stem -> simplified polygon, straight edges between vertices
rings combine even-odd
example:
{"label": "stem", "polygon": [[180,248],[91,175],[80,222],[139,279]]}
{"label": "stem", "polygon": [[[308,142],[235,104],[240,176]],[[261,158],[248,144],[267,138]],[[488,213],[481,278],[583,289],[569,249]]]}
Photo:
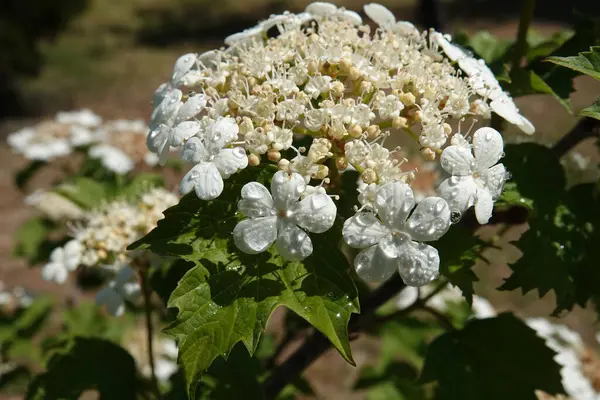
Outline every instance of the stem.
{"label": "stem", "polygon": [[435,309],[425,305],[422,305],[419,309],[427,312],[437,319],[444,328],[448,330],[454,330],[456,329],[448,317],[442,313]]}
{"label": "stem", "polygon": [[144,302],[145,320],[146,324],[148,356],[151,372],[151,383],[157,399],[160,399],[160,392],[156,375],[155,366],[155,360],[153,344],[153,325],[152,318],[151,289],[148,280],[147,269],[147,265],[142,265],[139,269],[140,278]]}
{"label": "stem", "polygon": [[[282,390],[308,367],[312,362],[329,349],[331,343],[324,335],[319,332],[314,330],[313,332],[297,350],[286,360],[280,365],[266,381],[264,385],[265,398],[269,399],[274,399]],[[370,294],[364,302],[361,313],[352,315],[348,327],[349,333],[358,332],[364,320],[369,318],[375,311],[378,308],[399,292],[406,287],[398,274],[396,274],[391,278],[385,282]]]}
{"label": "stem", "polygon": [[533,17],[535,6],[535,0],[525,0],[521,11],[516,42],[514,48],[513,60],[512,61],[511,75],[520,68],[521,62],[526,53],[528,48],[527,35],[531,21]]}

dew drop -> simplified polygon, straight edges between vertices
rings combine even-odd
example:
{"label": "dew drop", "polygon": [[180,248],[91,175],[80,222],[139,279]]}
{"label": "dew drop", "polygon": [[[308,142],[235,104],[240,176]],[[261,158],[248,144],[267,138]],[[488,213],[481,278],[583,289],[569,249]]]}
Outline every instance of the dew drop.
{"label": "dew drop", "polygon": [[195,170],[192,170],[190,173],[190,179],[194,180],[198,178],[199,178],[200,174],[199,171]]}

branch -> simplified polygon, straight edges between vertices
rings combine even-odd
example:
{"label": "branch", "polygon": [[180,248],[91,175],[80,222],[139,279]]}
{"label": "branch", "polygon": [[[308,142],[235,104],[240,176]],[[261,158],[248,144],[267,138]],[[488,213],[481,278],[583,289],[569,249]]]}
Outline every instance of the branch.
{"label": "branch", "polygon": [[590,137],[598,137],[600,128],[600,122],[594,118],[584,117],[565,135],[551,148],[557,156],[561,157],[582,141]]}
{"label": "branch", "polygon": [[153,343],[153,335],[152,308],[151,300],[152,290],[148,282],[147,265],[141,265],[138,269],[144,302],[144,308],[146,325],[147,343],[148,359],[151,371],[151,379],[152,389],[157,399],[161,397],[155,369],[155,361]]}
{"label": "branch", "polygon": [[[325,336],[318,331],[314,331],[297,350],[277,368],[264,384],[264,391],[267,399],[274,399],[280,392],[286,386],[298,376],[315,360],[326,351],[328,350],[331,344]],[[350,320],[348,328],[349,333],[354,333],[359,331],[363,321],[368,318],[382,305],[406,287],[398,274],[394,274],[394,276],[384,283],[371,293],[363,303],[361,314],[354,314]]]}
{"label": "branch", "polygon": [[520,68],[522,60],[528,50],[527,35],[530,24],[533,17],[535,6],[535,0],[525,0],[525,1],[521,10],[517,36],[514,48],[511,71],[511,76]]}

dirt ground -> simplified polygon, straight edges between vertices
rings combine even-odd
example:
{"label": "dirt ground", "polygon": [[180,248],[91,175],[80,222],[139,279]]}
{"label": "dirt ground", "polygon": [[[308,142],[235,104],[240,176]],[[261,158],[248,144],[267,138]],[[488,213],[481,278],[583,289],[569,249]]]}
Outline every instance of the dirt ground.
{"label": "dirt ground", "polygon": [[[62,109],[90,108],[107,119],[118,118],[147,118],[150,113],[150,99],[154,90],[169,74],[176,57],[192,48],[197,52],[219,43],[212,40],[194,45],[187,43],[170,47],[120,45],[107,57],[98,61],[90,71],[101,72],[100,77],[89,76],[89,80],[98,79],[99,83],[87,82],[85,77],[70,75],[68,67],[51,61],[39,77],[25,83],[28,97],[36,97],[37,103],[41,105],[39,114],[31,118],[0,121],[0,222],[0,280],[9,285],[21,285],[35,292],[52,294],[63,301],[85,295],[72,283],[60,286],[42,281],[38,268],[28,268],[25,263],[12,257],[13,235],[17,228],[33,214],[24,204],[24,196],[35,188],[45,188],[61,171],[49,169],[35,177],[22,192],[14,184],[14,174],[26,164],[22,158],[11,153],[4,140],[8,133],[32,122],[41,116],[50,116]],[[477,291],[486,295],[499,310],[513,310],[523,315],[548,315],[553,305],[552,293],[539,300],[534,292],[522,297],[517,293],[498,292],[494,290],[510,272],[505,263],[519,258],[519,252],[507,242],[518,238],[526,226],[510,227],[501,239],[502,250],[490,250],[486,257],[492,261],[491,265],[477,265],[476,270],[481,280]],[[334,351],[328,351],[304,373],[311,383],[318,398],[354,400],[364,398],[359,392],[352,395],[349,391],[361,367],[373,360],[378,351],[377,342],[367,337],[361,337],[352,344],[358,368],[351,367]],[[577,121],[554,100],[540,95],[518,100],[523,113],[538,127],[534,140],[551,144]],[[593,343],[596,314],[588,310],[577,308],[561,321],[580,332],[589,343]],[[577,80],[577,92],[573,97],[574,108],[578,109],[590,103],[600,92],[600,84],[586,79]],[[517,24],[513,21],[498,23],[478,21],[468,25],[469,30],[486,29],[497,35],[513,35]],[[582,142],[576,150],[597,160],[594,147]],[[72,36],[61,39],[74,53],[74,57],[80,57]],[[556,31],[557,25],[537,24],[535,28],[544,33]],[[491,237],[497,227],[481,228],[481,236]],[[0,400],[10,399],[0,394]],[[273,324],[277,324],[278,318],[273,318]]]}

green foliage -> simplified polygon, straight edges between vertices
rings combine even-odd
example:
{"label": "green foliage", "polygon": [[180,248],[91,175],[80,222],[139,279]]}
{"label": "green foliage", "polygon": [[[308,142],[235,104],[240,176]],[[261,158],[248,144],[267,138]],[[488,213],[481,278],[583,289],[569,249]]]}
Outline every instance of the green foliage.
{"label": "green foliage", "polygon": [[523,256],[510,266],[513,273],[499,289],[504,290],[513,290],[519,288],[525,293],[536,288],[541,296],[552,290],[556,296],[556,305],[555,314],[565,310],[569,310],[576,304],[584,306],[596,292],[600,281],[600,277],[596,265],[600,253],[597,249],[600,237],[600,216],[590,210],[597,210],[600,205],[600,201],[593,196],[593,184],[579,185],[567,191],[564,173],[559,161],[549,148],[533,144],[507,145],[504,163],[513,174],[512,180],[516,186],[515,191],[533,207],[533,212],[528,222],[530,227],[515,244],[523,252]]}
{"label": "green foliage", "polygon": [[470,321],[464,329],[445,333],[433,341],[428,350],[424,367],[420,379],[423,383],[437,381],[436,399],[445,399],[536,400],[534,390],[539,389],[551,394],[565,393],[561,385],[560,366],[553,361],[555,353],[545,346],[543,339],[539,338],[533,330],[511,314],[503,314],[495,318]]}
{"label": "green foliage", "polygon": [[31,382],[26,396],[27,400],[40,399],[48,400],[57,399],[77,399],[84,391],[92,389],[98,391],[102,399],[128,400],[133,399],[143,390],[143,386],[137,374],[135,361],[127,351],[112,342],[94,338],[75,337],[71,340],[63,342],[55,348],[47,364],[46,372],[39,375]]}
{"label": "green foliage", "polygon": [[313,238],[314,253],[302,262],[285,262],[275,251],[253,256],[242,254],[234,246],[231,233],[237,221],[235,210],[242,184],[252,180],[265,182],[268,175],[262,169],[250,169],[231,178],[223,194],[216,200],[206,202],[198,199],[193,193],[184,197],[178,205],[168,210],[156,229],[129,248],[147,248],[161,255],[172,255],[194,263],[195,267],[185,274],[170,297],[169,306],[180,309],[177,318],[165,331],[177,339],[180,351],[179,361],[183,365],[190,392],[193,398],[196,382],[217,356],[227,357],[236,342],[242,341],[251,355],[255,352],[268,318],[276,307],[284,305],[305,319],[328,337],[332,343],[349,362],[353,362],[347,335],[347,325],[351,314],[358,311],[357,291],[347,271],[347,261],[338,249],[340,238],[333,236],[342,230],[337,225],[326,234]]}
{"label": "green foliage", "polygon": [[565,67],[594,78],[600,81],[600,46],[590,47],[590,51],[580,53],[576,56],[562,57],[553,56],[546,59],[546,61]]}
{"label": "green foliage", "polygon": [[7,317],[0,315],[0,346],[4,347],[8,345],[12,342],[19,339],[29,339],[37,332],[47,318],[52,307],[52,301],[48,298],[38,298],[31,304],[28,307],[18,310],[14,316]]}
{"label": "green foliage", "polygon": [[43,217],[35,217],[30,219],[18,228],[14,236],[15,245],[13,249],[13,254],[17,257],[26,258],[31,265],[48,260],[50,254],[52,250],[61,244],[61,241],[55,241],[48,238],[49,234],[57,229],[57,225],[53,222]]}
{"label": "green foliage", "polygon": [[598,97],[592,105],[580,111],[579,115],[594,118],[600,120],[600,97]]}
{"label": "green foliage", "polygon": [[479,280],[472,270],[484,246],[484,242],[474,235],[472,230],[463,223],[454,225],[441,239],[434,243],[440,255],[440,274],[448,279],[451,284],[458,287],[469,304],[469,306],[472,302],[472,298],[474,293],[473,284]]}
{"label": "green foliage", "polygon": [[115,194],[115,188],[111,181],[98,181],[90,178],[82,177],[77,177],[69,181],[62,183],[53,190],[76,204],[85,209],[90,209],[99,205]]}

